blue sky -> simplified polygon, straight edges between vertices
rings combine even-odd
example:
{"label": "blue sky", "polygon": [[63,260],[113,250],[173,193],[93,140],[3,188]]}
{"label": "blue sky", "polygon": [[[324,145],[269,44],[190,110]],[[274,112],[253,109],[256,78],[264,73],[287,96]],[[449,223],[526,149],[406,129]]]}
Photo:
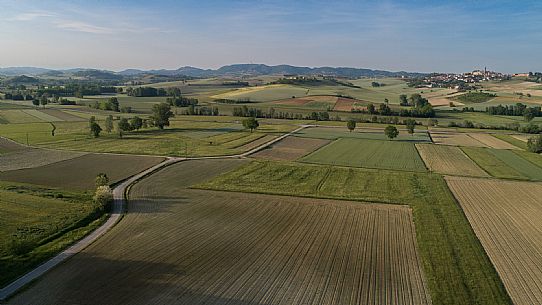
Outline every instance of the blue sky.
{"label": "blue sky", "polygon": [[117,70],[128,68],[176,68],[187,65],[209,68],[235,63],[289,64],[303,66],[340,66],[428,72],[462,72],[486,66],[491,69],[505,72],[542,71],[542,1],[477,1],[473,0],[453,1],[377,1],[203,1],[50,1],[0,0],[0,42],[0,67],[13,66],[36,66],[54,68],[89,67]]}

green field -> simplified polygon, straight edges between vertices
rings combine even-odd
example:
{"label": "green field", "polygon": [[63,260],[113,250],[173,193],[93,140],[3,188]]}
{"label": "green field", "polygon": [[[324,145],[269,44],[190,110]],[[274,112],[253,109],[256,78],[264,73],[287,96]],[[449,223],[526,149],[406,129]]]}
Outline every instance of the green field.
{"label": "green field", "polygon": [[418,245],[422,258],[425,273],[430,287],[433,304],[510,304],[509,299],[499,278],[459,206],[450,192],[441,176],[435,174],[408,172],[395,172],[384,170],[360,169],[272,162],[254,162],[248,165],[220,176],[197,186],[199,188],[233,191],[317,197],[409,204],[413,210]]}
{"label": "green field", "polygon": [[511,144],[522,149],[527,150],[527,143],[518,139],[515,138],[507,134],[493,134],[493,136]]}
{"label": "green field", "polygon": [[[462,147],[463,151],[474,161],[487,172],[493,176],[499,178],[529,180],[542,180],[542,168],[522,157],[524,155],[530,156],[530,153],[518,151],[517,153],[509,150],[502,150],[486,148],[470,147]],[[527,157],[530,158],[537,158],[538,156]]]}
{"label": "green field", "polygon": [[[376,125],[370,129],[368,128],[358,128],[352,132],[347,129],[344,122],[332,122],[334,123],[341,123],[339,124],[331,124],[331,123],[325,125],[342,125],[343,128],[330,128],[324,127],[306,128],[296,133],[296,136],[332,140],[340,138],[353,138],[364,139],[383,140],[387,140],[383,129],[379,129],[380,125]],[[417,142],[431,142],[427,132],[420,132],[418,131],[411,135],[404,130],[401,130],[401,127],[398,127],[400,133],[398,137],[394,139],[394,141]],[[383,128],[388,125],[382,125]]]}
{"label": "green field", "polygon": [[70,244],[79,239],[94,229],[102,222],[101,213],[92,201],[91,195],[87,193],[68,192],[56,189],[44,188],[26,184],[20,184],[0,181],[0,243],[0,288],[57,253]]}
{"label": "green field", "polygon": [[413,143],[394,141],[387,141],[360,139],[341,138],[325,146],[301,159],[302,162],[356,167],[377,168],[416,171],[426,171],[425,166],[416,149]]}

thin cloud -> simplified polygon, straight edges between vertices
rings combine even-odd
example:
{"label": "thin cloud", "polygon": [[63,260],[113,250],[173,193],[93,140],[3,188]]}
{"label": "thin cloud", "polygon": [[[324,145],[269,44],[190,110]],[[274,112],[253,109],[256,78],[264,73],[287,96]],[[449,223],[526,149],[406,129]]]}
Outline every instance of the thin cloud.
{"label": "thin cloud", "polygon": [[54,15],[53,14],[45,12],[30,12],[26,13],[23,13],[16,16],[9,20],[16,21],[29,21],[34,20],[40,18],[47,17],[51,17]]}
{"label": "thin cloud", "polygon": [[110,34],[114,31],[105,27],[98,26],[83,22],[66,20],[67,21],[56,21],[55,23],[57,27],[63,29],[67,30],[87,33],[100,34]]}

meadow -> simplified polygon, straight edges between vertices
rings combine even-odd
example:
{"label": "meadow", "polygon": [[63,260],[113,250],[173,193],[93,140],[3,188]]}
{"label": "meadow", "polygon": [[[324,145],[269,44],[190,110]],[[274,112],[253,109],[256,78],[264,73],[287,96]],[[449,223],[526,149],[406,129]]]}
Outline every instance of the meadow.
{"label": "meadow", "polygon": [[84,193],[67,191],[54,188],[45,188],[27,184],[23,184],[0,181],[0,229],[0,287],[4,286],[59,252],[68,245],[81,238],[96,228],[104,220],[93,202],[90,194]]}
{"label": "meadow", "polygon": [[393,169],[399,170],[420,171],[426,171],[425,166],[416,149],[413,143],[394,141],[387,141],[345,138],[340,138],[310,154],[300,160],[304,162],[311,163],[335,165],[359,167]]}

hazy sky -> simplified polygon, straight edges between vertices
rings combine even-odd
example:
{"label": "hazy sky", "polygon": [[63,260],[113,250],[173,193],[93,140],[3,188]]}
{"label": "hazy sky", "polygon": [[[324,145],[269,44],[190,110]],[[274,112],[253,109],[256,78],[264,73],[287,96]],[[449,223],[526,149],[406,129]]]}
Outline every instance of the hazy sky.
{"label": "hazy sky", "polygon": [[302,66],[342,66],[427,72],[460,72],[484,67],[505,72],[542,71],[542,1],[474,1],[416,1],[294,1],[204,1],[10,1],[0,0],[0,67],[15,66],[36,66],[52,68],[88,67],[117,70],[128,68],[165,68],[172,69],[187,65],[209,68],[235,63],[288,64]]}

